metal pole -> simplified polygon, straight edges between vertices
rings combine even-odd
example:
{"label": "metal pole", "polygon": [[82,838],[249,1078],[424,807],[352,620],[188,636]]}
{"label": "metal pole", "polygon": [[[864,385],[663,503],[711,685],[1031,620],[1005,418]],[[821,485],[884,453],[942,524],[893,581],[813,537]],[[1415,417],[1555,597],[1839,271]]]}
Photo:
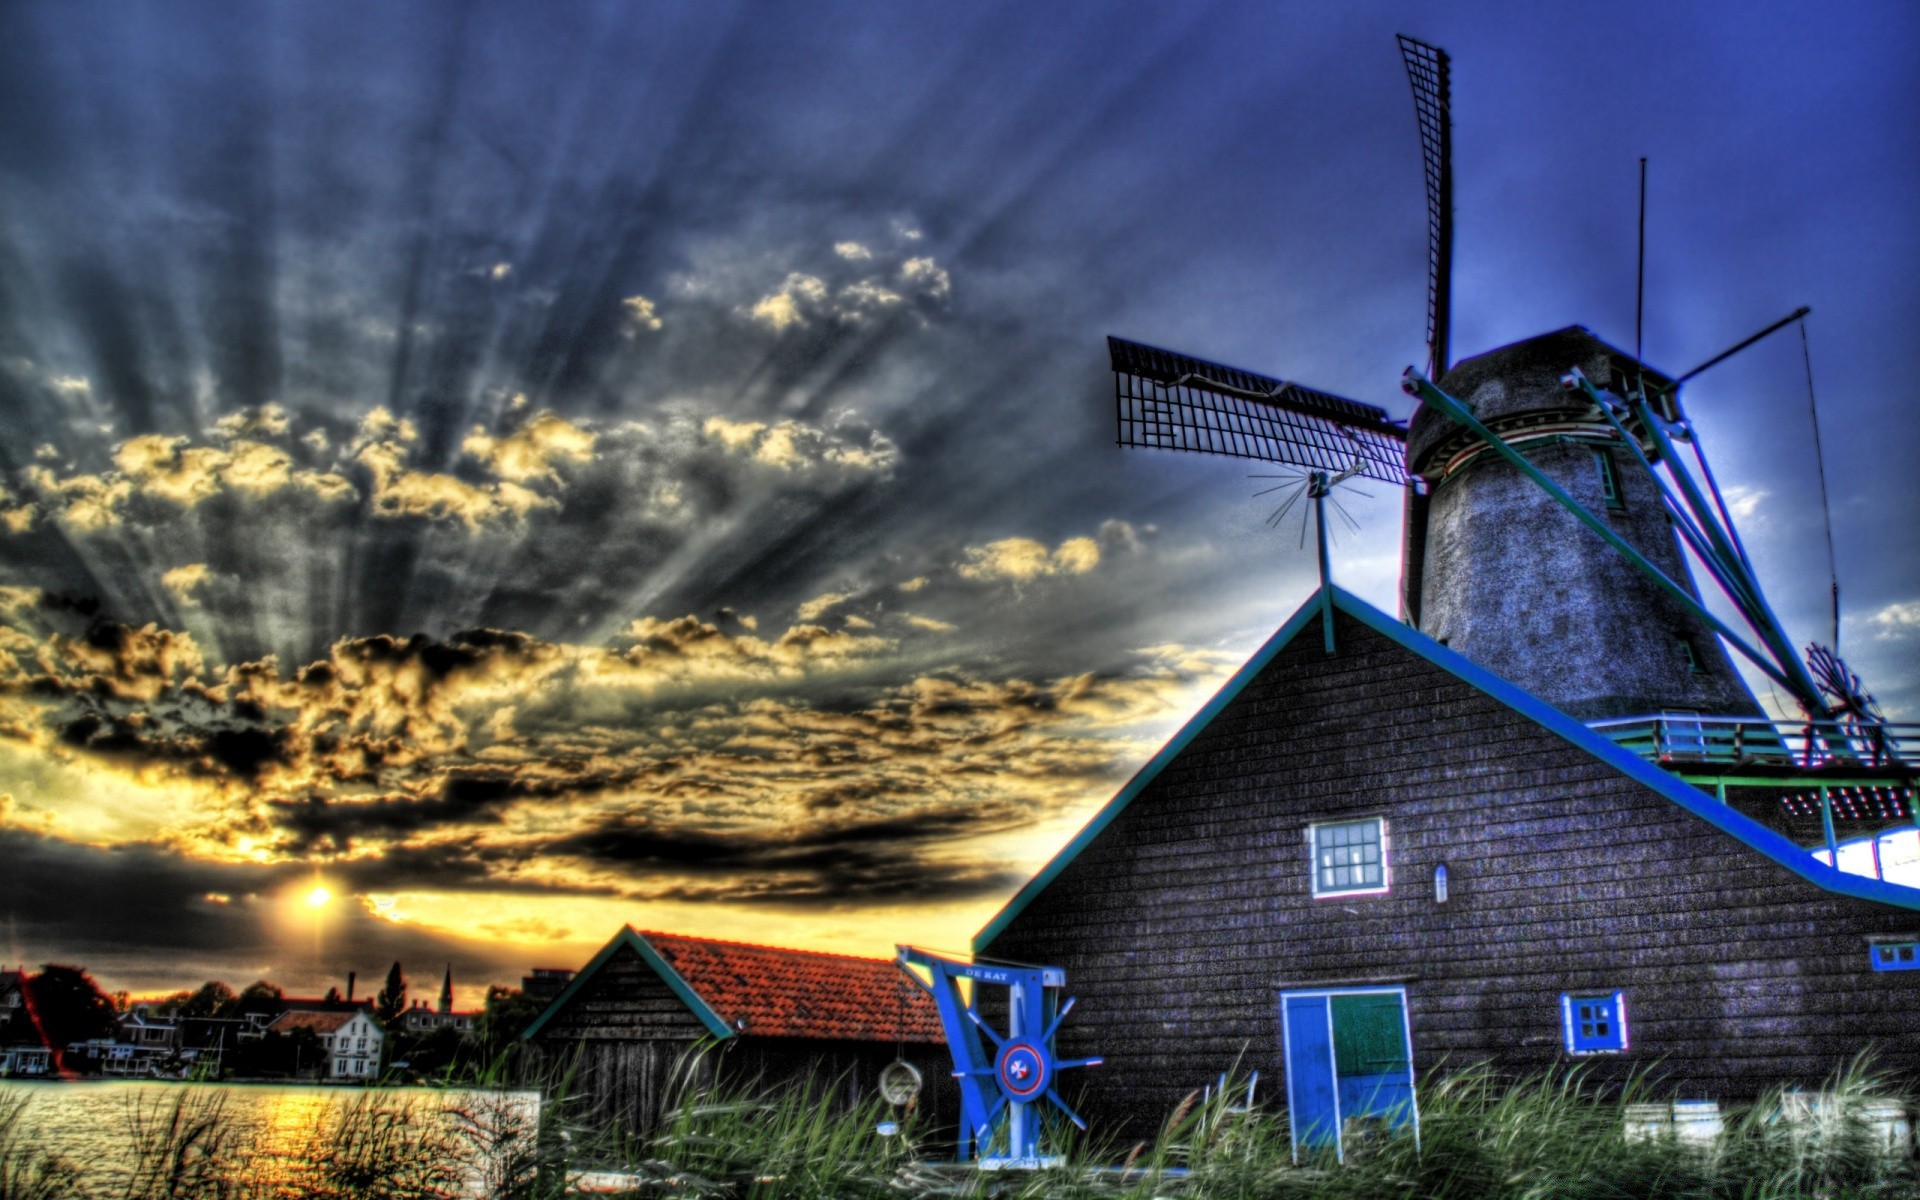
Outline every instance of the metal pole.
{"label": "metal pole", "polygon": [[1638,255],[1636,285],[1635,353],[1636,363],[1642,359],[1642,346],[1645,253],[1646,235],[1647,157],[1643,156],[1639,159],[1640,175],[1638,237]]}
{"label": "metal pole", "polygon": [[1828,785],[1822,784],[1819,789],[1819,793],[1824,834],[1829,852],[1831,865],[1838,869],[1837,842],[1831,807]]}
{"label": "metal pole", "polygon": [[1309,492],[1315,513],[1322,616],[1323,620],[1323,639],[1325,654],[1335,654],[1334,621],[1330,573],[1330,560],[1325,513],[1326,498],[1330,490],[1327,474],[1315,471],[1310,478]]}
{"label": "metal pole", "polygon": [[1769,655],[1761,653],[1710,612],[1689,591],[1674,582],[1608,526],[1594,516],[1504,440],[1481,423],[1466,407],[1410,367],[1403,377],[1403,389],[1439,409],[1449,417],[1473,432],[1616,550],[1685,609],[1753,663],[1763,674],[1799,697],[1802,690],[1783,673]]}

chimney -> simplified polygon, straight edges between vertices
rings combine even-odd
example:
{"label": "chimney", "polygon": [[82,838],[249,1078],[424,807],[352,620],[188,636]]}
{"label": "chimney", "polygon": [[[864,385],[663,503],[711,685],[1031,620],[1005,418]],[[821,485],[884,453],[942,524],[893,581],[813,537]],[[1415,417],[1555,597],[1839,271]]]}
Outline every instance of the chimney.
{"label": "chimney", "polygon": [[355,993],[356,973],[350,970],[347,981],[346,999],[349,1004],[355,1001]]}

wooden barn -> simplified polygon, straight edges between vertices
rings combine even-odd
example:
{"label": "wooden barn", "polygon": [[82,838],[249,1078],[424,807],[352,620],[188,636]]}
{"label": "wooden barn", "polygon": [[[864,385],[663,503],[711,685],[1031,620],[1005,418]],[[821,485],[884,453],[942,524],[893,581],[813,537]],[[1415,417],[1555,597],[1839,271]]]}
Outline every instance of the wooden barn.
{"label": "wooden barn", "polygon": [[1851,1055],[1875,1047],[1882,1067],[1912,1074],[1920,1057],[1920,889],[1836,870],[1789,836],[1798,817],[1783,800],[1689,782],[1776,768],[1818,780],[1827,811],[1861,766],[1838,755],[1815,769],[1748,745],[1737,767],[1660,738],[1624,745],[1346,592],[1323,587],[976,937],[978,957],[1062,966],[1078,1006],[1059,1034],[1061,1055],[1103,1055],[1074,1104],[1102,1130],[1142,1136],[1187,1093],[1234,1067],[1260,1070],[1266,1100],[1290,1103],[1297,1132],[1395,1108],[1404,1120],[1413,1079],[1436,1067],[1487,1061],[1518,1072],[1583,1061],[1603,1079],[1650,1067],[1681,1097],[1740,1098],[1784,1082],[1815,1087]]}
{"label": "wooden barn", "polygon": [[704,1047],[695,1069],[703,1080],[774,1089],[797,1083],[838,1087],[840,1099],[852,1103],[873,1098],[882,1073],[898,1061],[911,1065],[923,1082],[915,1105],[931,1128],[945,1130],[956,1110],[940,1018],[929,996],[889,961],[637,931],[623,928],[527,1028],[525,1035],[551,1064],[574,1067],[571,1089],[584,1119],[640,1137],[658,1128],[664,1106],[672,1102],[677,1071],[688,1069],[690,1051]]}

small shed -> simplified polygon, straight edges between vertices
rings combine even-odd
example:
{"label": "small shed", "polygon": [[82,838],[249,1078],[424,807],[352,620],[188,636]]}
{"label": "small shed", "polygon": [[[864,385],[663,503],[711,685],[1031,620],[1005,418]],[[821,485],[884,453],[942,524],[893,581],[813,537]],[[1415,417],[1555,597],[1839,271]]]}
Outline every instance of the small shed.
{"label": "small shed", "polygon": [[[1444,1063],[1531,1072],[1576,1062],[1601,1081],[1649,1069],[1682,1098],[1742,1099],[1782,1084],[1815,1088],[1851,1055],[1877,1048],[1880,1067],[1912,1078],[1920,1063],[1920,889],[1837,870],[1760,819],[1770,809],[1716,796],[1336,587],[1314,597],[975,938],[977,955],[1062,966],[1078,1005],[1059,1033],[1062,1055],[1105,1057],[1073,1101],[1101,1135],[1143,1136],[1185,1096],[1231,1068],[1261,1071],[1262,1100],[1287,1103],[1300,1134],[1370,1111],[1417,1119],[1416,1077]],[[1860,764],[1840,758],[1800,770],[1807,780],[1846,782]]]}
{"label": "small shed", "polygon": [[[798,1083],[834,1084],[843,1103],[875,1097],[881,1073],[898,1060],[912,1065],[923,1082],[916,1106],[924,1128],[939,1135],[958,1111],[939,1014],[928,995],[890,961],[651,932],[623,928],[569,983],[523,1033],[552,1068],[571,1067],[570,1092],[582,1119],[638,1137],[653,1132],[674,1098],[677,1071],[699,1071],[699,1078],[771,1090]],[[696,1060],[688,1056],[703,1042],[714,1043]]]}

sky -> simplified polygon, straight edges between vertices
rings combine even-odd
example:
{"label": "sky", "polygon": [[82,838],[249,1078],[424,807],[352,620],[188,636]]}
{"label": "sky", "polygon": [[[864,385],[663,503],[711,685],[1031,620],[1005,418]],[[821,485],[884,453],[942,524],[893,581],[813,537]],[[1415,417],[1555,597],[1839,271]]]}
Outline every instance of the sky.
{"label": "sky", "polygon": [[[1425,208],[1415,114],[1393,34],[1419,35],[1453,55],[1456,358],[1574,323],[1633,346],[1638,158],[1648,160],[1645,358],[1677,373],[1806,304],[1807,354],[1791,328],[1697,379],[1683,394],[1777,611],[1798,643],[1833,640],[1806,362],[1811,362],[1843,607],[1840,648],[1893,717],[1920,721],[1920,438],[1907,362],[1920,301],[1920,10],[1908,3],[1416,4],[85,3],[26,0],[0,7],[0,827],[7,960],[76,962],[135,992],[265,977],[296,991],[381,975],[396,958],[421,982],[451,963],[464,1005],[535,966],[579,966],[622,925],[883,956],[898,942],[956,950],[1313,590],[1314,558],[1242,461],[1117,449],[1103,337],[1111,333],[1275,375],[1410,415],[1398,374],[1424,358]],[[1401,506],[1387,486],[1349,490],[1333,556],[1340,584],[1395,611]]]}

